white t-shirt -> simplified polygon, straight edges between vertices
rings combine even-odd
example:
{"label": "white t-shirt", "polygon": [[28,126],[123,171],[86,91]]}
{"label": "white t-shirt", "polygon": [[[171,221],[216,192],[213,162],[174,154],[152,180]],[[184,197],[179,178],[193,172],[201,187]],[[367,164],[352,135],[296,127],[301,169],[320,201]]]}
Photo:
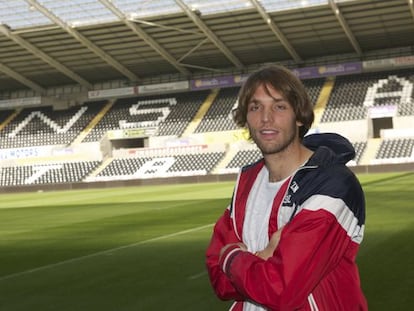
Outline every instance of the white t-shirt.
{"label": "white t-shirt", "polygon": [[[283,184],[289,177],[278,182],[269,182],[269,173],[265,165],[259,173],[253,185],[248,197],[243,228],[243,241],[250,252],[262,251],[268,244],[269,240],[268,234],[269,226],[269,220],[272,209],[274,199]],[[251,302],[245,302],[243,310],[246,311],[261,311],[266,309]]]}

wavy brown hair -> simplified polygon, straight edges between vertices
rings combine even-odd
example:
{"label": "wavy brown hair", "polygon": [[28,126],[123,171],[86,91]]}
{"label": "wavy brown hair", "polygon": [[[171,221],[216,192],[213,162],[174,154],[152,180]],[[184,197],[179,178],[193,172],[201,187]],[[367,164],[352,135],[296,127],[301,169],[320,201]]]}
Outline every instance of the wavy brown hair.
{"label": "wavy brown hair", "polygon": [[288,102],[292,107],[296,116],[296,120],[304,124],[299,129],[299,136],[301,140],[311,127],[314,120],[313,104],[311,102],[308,94],[302,82],[295,74],[285,67],[278,65],[269,65],[251,74],[242,86],[238,96],[238,102],[237,106],[233,111],[233,117],[236,124],[241,127],[245,127],[247,119],[247,107],[255,91],[260,85],[264,85],[267,92],[270,96],[267,86],[270,86],[280,93]]}

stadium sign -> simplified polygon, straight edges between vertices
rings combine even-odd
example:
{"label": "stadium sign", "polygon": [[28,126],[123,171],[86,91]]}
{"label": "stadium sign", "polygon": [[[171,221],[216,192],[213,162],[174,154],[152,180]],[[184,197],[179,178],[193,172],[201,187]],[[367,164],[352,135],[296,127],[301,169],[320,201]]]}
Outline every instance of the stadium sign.
{"label": "stadium sign", "polygon": [[88,94],[88,98],[91,99],[98,99],[116,97],[128,96],[132,96],[137,94],[137,90],[136,87],[126,87],[124,88],[109,89],[101,90],[97,90],[89,91]]}
{"label": "stadium sign", "polygon": [[17,107],[22,108],[22,107],[39,106],[41,103],[41,98],[40,96],[38,97],[21,98],[0,100],[0,108],[13,108],[13,109]]}

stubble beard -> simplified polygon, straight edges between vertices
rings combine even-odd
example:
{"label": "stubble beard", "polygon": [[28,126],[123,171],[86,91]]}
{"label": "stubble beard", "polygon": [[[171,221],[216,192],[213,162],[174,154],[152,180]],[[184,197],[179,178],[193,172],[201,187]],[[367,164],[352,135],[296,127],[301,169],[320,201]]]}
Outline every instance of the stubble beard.
{"label": "stubble beard", "polygon": [[291,132],[290,130],[291,136],[290,134],[287,138],[280,142],[275,142],[269,143],[263,142],[259,139],[257,137],[254,132],[250,131],[250,135],[253,140],[263,155],[263,156],[267,155],[276,154],[280,153],[284,151],[290,146],[292,145],[295,140],[297,133],[298,129],[295,125],[292,130]]}

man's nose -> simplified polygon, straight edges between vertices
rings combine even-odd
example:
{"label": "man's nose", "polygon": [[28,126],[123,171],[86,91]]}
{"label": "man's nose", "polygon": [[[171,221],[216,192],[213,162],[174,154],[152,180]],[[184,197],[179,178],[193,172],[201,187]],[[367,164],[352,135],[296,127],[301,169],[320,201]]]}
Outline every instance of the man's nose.
{"label": "man's nose", "polygon": [[273,119],[273,115],[271,109],[267,108],[266,108],[262,110],[261,119],[262,117],[262,122],[271,122]]}

